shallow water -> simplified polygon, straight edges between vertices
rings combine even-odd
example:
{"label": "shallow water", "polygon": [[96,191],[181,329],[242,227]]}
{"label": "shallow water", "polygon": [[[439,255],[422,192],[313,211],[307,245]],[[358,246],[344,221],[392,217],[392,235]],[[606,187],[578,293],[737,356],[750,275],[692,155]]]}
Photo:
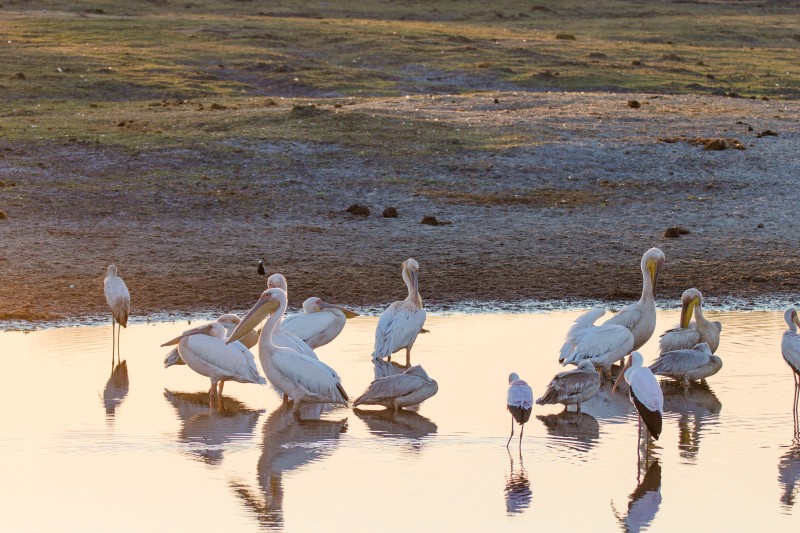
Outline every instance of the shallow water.
{"label": "shallow water", "polygon": [[[533,386],[537,398],[558,370],[557,349],[577,312],[430,316],[411,357],[439,382],[439,393],[415,411],[390,416],[380,411],[327,410],[320,422],[294,420],[270,387],[227,383],[222,412],[208,408],[208,380],[183,366],[162,369],[163,343],[187,328],[186,322],[130,325],[121,335],[123,365],[112,372],[110,326],[0,333],[5,380],[0,395],[4,408],[0,436],[0,513],[5,531],[30,531],[253,530],[320,531],[524,531],[560,528],[591,531],[675,531],[681,528],[741,531],[764,527],[772,531],[797,530],[800,441],[794,433],[792,375],[780,356],[780,338],[785,325],[779,312],[706,313],[725,325],[719,350],[725,365],[706,387],[694,386],[687,392],[664,383],[666,416],[661,439],[648,449],[637,449],[637,418],[625,395],[608,393],[608,386],[579,413],[560,414],[559,406],[535,407],[520,448],[515,437],[509,452],[505,446],[511,423],[504,404],[508,372],[516,371]],[[341,336],[317,353],[339,372],[351,397],[359,395],[374,376],[369,359],[377,317],[360,317],[350,321]],[[658,333],[676,322],[678,311],[659,311]],[[655,338],[641,350],[647,363],[654,359],[657,344]]]}

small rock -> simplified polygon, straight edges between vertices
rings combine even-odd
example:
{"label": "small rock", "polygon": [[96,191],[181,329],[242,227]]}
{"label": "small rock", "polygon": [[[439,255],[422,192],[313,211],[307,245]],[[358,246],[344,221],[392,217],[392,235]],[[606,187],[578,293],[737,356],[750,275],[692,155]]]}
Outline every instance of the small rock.
{"label": "small rock", "polygon": [[355,216],[365,216],[363,217],[369,216],[370,210],[366,206],[362,206],[358,204],[353,204],[345,210]]}
{"label": "small rock", "polygon": [[398,212],[396,208],[394,207],[388,207],[383,210],[382,215],[385,218],[398,218]]}
{"label": "small rock", "polygon": [[756,135],[757,138],[761,138],[767,136],[777,136],[779,135],[775,132],[771,130],[768,129],[761,132]]}
{"label": "small rock", "polygon": [[629,108],[637,109],[641,107],[641,103],[636,100],[629,100],[627,104]]}
{"label": "small rock", "polygon": [[211,110],[224,110],[228,109],[227,106],[216,103],[212,103],[210,107]]}
{"label": "small rock", "polygon": [[631,63],[632,66],[639,66],[643,65],[642,61],[640,60],[633,60]]}
{"label": "small rock", "polygon": [[26,78],[25,74],[22,72],[18,72],[12,76],[11,79],[18,79],[25,80]]}
{"label": "small rock", "polygon": [[429,216],[424,216],[420,222],[422,224],[430,225],[435,226],[449,225],[453,222],[444,220],[440,221],[434,216],[427,215]]}
{"label": "small rock", "polygon": [[747,129],[748,132],[754,131],[753,127],[752,126],[748,126]]}
{"label": "small rock", "polygon": [[1,210],[0,211],[0,220],[7,219],[8,217],[7,213],[5,211]]}
{"label": "small rock", "polygon": [[277,104],[274,99],[270,98],[268,98],[264,101],[264,105],[267,106],[276,106]]}
{"label": "small rock", "polygon": [[678,238],[680,235],[689,234],[689,230],[686,229],[681,226],[676,226],[674,227],[670,227],[665,231],[664,236],[666,238]]}
{"label": "small rock", "polygon": [[560,33],[555,36],[556,39],[565,40],[576,40],[576,38],[573,34],[565,33]]}
{"label": "small rock", "polygon": [[499,104],[499,99],[497,98],[495,98],[494,101],[495,104]]}
{"label": "small rock", "polygon": [[704,150],[719,151],[727,149],[727,143],[722,139],[709,139],[704,145]]}
{"label": "small rock", "polygon": [[758,223],[760,224],[757,224],[756,228],[758,229],[762,229],[764,228],[764,224],[762,223]]}
{"label": "small rock", "polygon": [[601,52],[592,52],[588,54],[589,59],[590,58],[599,59],[603,59],[607,58],[607,55]]}

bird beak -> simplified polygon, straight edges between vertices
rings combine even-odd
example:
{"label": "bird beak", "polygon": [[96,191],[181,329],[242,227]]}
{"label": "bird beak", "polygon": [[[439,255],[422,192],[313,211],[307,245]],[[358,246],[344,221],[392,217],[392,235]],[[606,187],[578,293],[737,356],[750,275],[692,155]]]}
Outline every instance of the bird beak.
{"label": "bird beak", "polygon": [[612,388],[612,393],[616,391],[621,380],[623,380],[625,371],[631,366],[632,357],[629,355],[624,366],[621,371]]}
{"label": "bird beak", "polygon": [[681,313],[680,322],[680,327],[684,329],[688,327],[693,314],[693,310],[697,303],[697,299],[695,298],[688,301],[683,302]]}
{"label": "bird beak", "polygon": [[275,312],[278,308],[279,302],[270,298],[270,296],[266,295],[261,297],[250,311],[245,315],[226,341],[226,344],[239,340],[252,330],[253,330],[269,315]]}
{"label": "bird beak", "polygon": [[163,347],[174,345],[179,343],[182,338],[194,335],[208,332],[208,324],[196,327],[186,331],[179,336],[161,345]]}
{"label": "bird beak", "polygon": [[422,308],[422,303],[418,288],[418,272],[410,271],[410,277],[413,294],[414,294],[418,305]]}
{"label": "bird beak", "polygon": [[800,317],[797,316],[799,315],[795,313],[792,317],[792,321],[799,327],[800,327]]}
{"label": "bird beak", "polygon": [[647,266],[651,277],[652,294],[655,299],[656,294],[657,282],[660,271],[662,268],[663,263],[654,261],[650,261]]}
{"label": "bird beak", "polygon": [[355,312],[338,305],[334,304],[330,304],[321,300],[320,305],[321,308],[328,308],[341,310],[347,319],[353,318],[359,316],[359,314]]}

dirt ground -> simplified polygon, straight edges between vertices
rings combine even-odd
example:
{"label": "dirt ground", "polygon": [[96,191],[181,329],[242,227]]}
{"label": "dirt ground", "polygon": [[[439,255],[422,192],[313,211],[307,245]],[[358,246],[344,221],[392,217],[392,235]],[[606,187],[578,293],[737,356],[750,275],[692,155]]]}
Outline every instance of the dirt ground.
{"label": "dirt ground", "polygon": [[[318,96],[301,105],[297,100],[219,105],[213,119],[207,119],[211,98],[181,101],[194,115],[143,99],[140,107],[150,123],[126,108],[105,120],[107,131],[119,135],[163,135],[184,120],[196,120],[206,137],[175,144],[107,142],[98,133],[31,140],[7,125],[0,147],[0,317],[1,324],[24,322],[85,322],[107,317],[102,283],[108,264],[116,264],[132,295],[132,316],[136,319],[247,309],[266,286],[256,270],[258,260],[287,277],[292,307],[311,295],[372,311],[406,295],[399,264],[409,256],[420,262],[420,291],[427,306],[441,311],[461,306],[518,306],[532,300],[577,306],[586,300],[633,301],[641,291],[640,257],[649,247],[661,247],[668,259],[659,281],[659,306],[675,305],[682,291],[694,285],[714,304],[748,305],[767,297],[792,301],[800,290],[798,247],[799,105],[796,100],[731,97],[711,94],[654,94],[635,92],[516,90],[512,83],[488,92],[431,92],[338,100]],[[235,124],[254,128],[279,123],[290,132],[276,136],[236,133]],[[53,115],[36,115],[32,99],[23,106],[36,126],[53,120]],[[354,203],[369,208],[369,216],[356,216],[345,210]],[[86,107],[86,114],[107,112],[110,103]],[[664,236],[669,228],[679,226],[688,231],[674,238]],[[397,208],[397,219],[381,216],[387,206]],[[435,216],[440,225],[420,224],[425,216]],[[65,114],[57,118],[66,124],[82,114]],[[292,130],[323,132],[307,138]],[[284,96],[302,97],[283,86]]]}

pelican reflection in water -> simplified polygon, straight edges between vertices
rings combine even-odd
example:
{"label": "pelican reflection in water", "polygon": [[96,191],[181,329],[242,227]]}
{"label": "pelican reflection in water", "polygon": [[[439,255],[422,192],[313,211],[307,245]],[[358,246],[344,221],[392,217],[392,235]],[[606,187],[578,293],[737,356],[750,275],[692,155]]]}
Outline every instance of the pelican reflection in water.
{"label": "pelican reflection in water", "polygon": [[367,426],[370,433],[379,437],[394,439],[398,439],[409,445],[410,451],[417,452],[421,450],[429,437],[437,433],[438,429],[437,425],[429,419],[411,410],[404,409],[395,411],[383,409],[367,410],[357,409],[353,411]]}
{"label": "pelican reflection in water", "polygon": [[709,386],[698,383],[691,383],[688,388],[677,382],[669,380],[661,383],[664,400],[664,411],[678,413],[679,445],[680,456],[685,459],[696,460],[701,436],[704,431],[704,426],[713,425],[718,420],[722,405],[719,400]]}
{"label": "pelican reflection in water", "polygon": [[510,466],[510,472],[506,477],[506,481],[504,493],[506,504],[506,510],[509,515],[521,513],[530,507],[532,499],[532,492],[527,474],[524,468],[521,448],[519,452],[519,469],[515,471],[515,466],[513,457],[507,448],[509,456]]}
{"label": "pelican reflection in water", "polygon": [[263,410],[252,410],[233,398],[222,396],[209,407],[209,395],[205,392],[189,393],[164,390],[165,399],[175,408],[182,425],[178,435],[178,441],[186,445],[186,453],[214,466],[221,463],[225,445],[230,442],[249,439],[253,434],[259,418]]}
{"label": "pelican reflection in water", "polygon": [[658,461],[654,461],[647,469],[645,476],[638,484],[635,490],[630,494],[627,512],[624,516],[618,512],[612,501],[612,509],[623,531],[627,533],[637,533],[649,527],[657,514],[662,498],[660,491],[661,485],[661,467]]}
{"label": "pelican reflection in water", "polygon": [[[263,428],[262,452],[257,465],[257,476],[261,494],[255,491],[246,483],[235,481],[229,483],[235,494],[266,528],[273,529],[283,528],[283,475],[308,464],[320,461],[332,453],[338,444],[340,435],[347,431],[347,419],[333,420],[299,420],[293,412],[292,404],[284,403],[267,418]],[[334,485],[338,480],[330,480]]]}
{"label": "pelican reflection in water", "polygon": [[798,414],[796,409],[793,414],[794,424],[794,434],[792,443],[787,452],[781,456],[778,466],[778,480],[782,491],[780,499],[782,503],[786,508],[790,508],[794,505],[796,496],[800,485],[800,424],[798,421]]}
{"label": "pelican reflection in water", "polygon": [[545,425],[549,436],[556,437],[560,443],[580,451],[588,451],[599,439],[599,423],[593,416],[581,411],[570,411],[564,410],[557,414],[543,415],[537,415],[537,419]]}
{"label": "pelican reflection in water", "polygon": [[103,402],[105,407],[106,415],[110,417],[114,417],[116,408],[120,405],[127,395],[129,388],[129,380],[128,375],[127,362],[124,360],[115,365],[105,386],[103,393]]}

